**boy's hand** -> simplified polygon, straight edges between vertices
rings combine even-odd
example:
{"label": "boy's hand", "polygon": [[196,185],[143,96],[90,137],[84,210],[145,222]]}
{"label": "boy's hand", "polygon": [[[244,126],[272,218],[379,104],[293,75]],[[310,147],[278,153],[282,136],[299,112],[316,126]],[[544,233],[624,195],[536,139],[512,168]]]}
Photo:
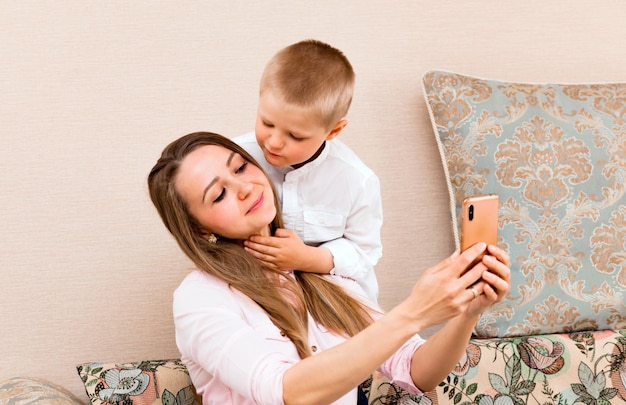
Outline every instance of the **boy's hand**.
{"label": "boy's hand", "polygon": [[244,248],[253,256],[269,266],[282,271],[297,270],[323,273],[327,273],[333,268],[332,256],[327,249],[307,246],[294,231],[286,229],[278,229],[274,236],[266,236],[254,235],[244,242]]}

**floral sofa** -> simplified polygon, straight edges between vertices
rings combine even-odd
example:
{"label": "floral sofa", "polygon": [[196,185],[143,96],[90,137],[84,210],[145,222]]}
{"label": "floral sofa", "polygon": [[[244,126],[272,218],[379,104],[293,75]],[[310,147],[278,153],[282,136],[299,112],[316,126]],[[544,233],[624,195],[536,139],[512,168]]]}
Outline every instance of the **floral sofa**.
{"label": "floral sofa", "polygon": [[[520,337],[472,339],[466,350],[466,354],[450,374],[436,389],[421,396],[409,394],[378,373],[363,384],[369,404],[389,405],[394,404],[438,404],[442,403],[491,405],[496,404],[597,404],[624,403],[626,399],[626,331],[578,332]],[[199,405],[202,401],[195,393],[186,368],[176,359],[119,364],[96,363],[79,365],[77,369],[91,404],[174,404]],[[82,401],[64,388],[49,381],[33,378],[12,378],[0,383],[0,404],[82,405]]]}
{"label": "floral sofa", "polygon": [[450,374],[436,389],[421,396],[411,395],[393,384],[382,375],[376,374],[366,385],[370,404],[478,404],[482,405],[501,404],[596,404],[625,403],[626,396],[626,331],[578,332],[505,338],[472,339],[466,349],[465,355]]}
{"label": "floral sofa", "polygon": [[428,71],[423,78],[424,92],[448,185],[451,217],[457,245],[461,201],[468,195],[495,193],[500,197],[498,242],[511,256],[511,291],[504,301],[483,314],[463,357],[448,377],[433,391],[422,397],[409,395],[377,373],[367,384],[370,404],[449,403],[458,404],[605,404],[626,402],[626,83],[569,84],[542,84],[514,83],[478,78],[445,71]]}
{"label": "floral sofa", "polygon": [[[201,399],[196,393],[186,368],[179,359],[170,359],[166,360],[147,360],[128,363],[86,363],[77,365],[76,370],[83,384],[89,403],[93,404],[146,405],[156,404],[173,405],[198,405],[202,403]],[[46,405],[83,405],[85,402],[62,386],[41,378],[16,377],[0,382],[0,404],[5,405],[39,404]]]}

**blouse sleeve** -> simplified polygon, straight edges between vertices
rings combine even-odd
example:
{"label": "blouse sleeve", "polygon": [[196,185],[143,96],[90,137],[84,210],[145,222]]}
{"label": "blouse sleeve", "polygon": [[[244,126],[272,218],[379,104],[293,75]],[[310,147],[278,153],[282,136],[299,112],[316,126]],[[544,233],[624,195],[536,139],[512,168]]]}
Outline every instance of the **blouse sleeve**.
{"label": "blouse sleeve", "polygon": [[418,335],[415,336],[409,340],[387,360],[379,367],[379,371],[385,375],[392,382],[412,394],[424,394],[421,390],[414,385],[410,372],[411,360],[413,355],[421,346],[426,341]]}

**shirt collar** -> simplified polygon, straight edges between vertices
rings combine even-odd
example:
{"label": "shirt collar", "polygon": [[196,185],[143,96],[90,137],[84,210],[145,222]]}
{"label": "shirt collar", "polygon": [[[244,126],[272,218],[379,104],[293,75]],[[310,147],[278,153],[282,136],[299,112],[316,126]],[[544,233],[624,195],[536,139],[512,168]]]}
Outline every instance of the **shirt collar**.
{"label": "shirt collar", "polygon": [[325,148],[326,144],[325,140],[322,144],[314,154],[307,160],[306,161],[292,166],[293,169],[298,169],[311,162],[318,158],[322,152]]}

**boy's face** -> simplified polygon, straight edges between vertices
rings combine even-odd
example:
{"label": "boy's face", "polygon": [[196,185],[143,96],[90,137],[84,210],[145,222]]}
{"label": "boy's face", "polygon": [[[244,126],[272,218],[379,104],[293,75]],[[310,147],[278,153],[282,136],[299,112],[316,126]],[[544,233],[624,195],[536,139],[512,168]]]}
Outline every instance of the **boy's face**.
{"label": "boy's face", "polygon": [[303,108],[283,103],[270,91],[264,91],[259,100],[255,130],[257,141],[262,150],[267,162],[276,167],[285,167],[299,164],[306,161],[313,156],[325,140],[333,139],[346,124],[342,124],[338,130],[332,129],[330,130],[323,126],[315,116]]}

